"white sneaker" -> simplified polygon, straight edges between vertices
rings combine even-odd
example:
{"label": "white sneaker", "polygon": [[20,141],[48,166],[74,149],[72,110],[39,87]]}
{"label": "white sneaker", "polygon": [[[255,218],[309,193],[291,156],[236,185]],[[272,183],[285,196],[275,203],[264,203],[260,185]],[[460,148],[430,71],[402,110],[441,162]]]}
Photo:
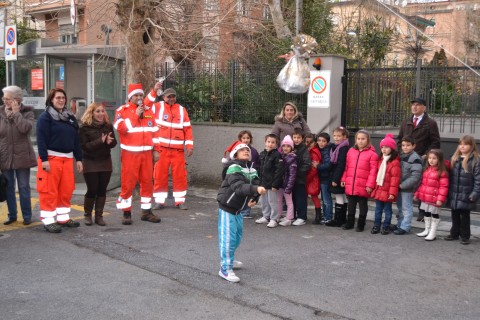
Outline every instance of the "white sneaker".
{"label": "white sneaker", "polygon": [[278,225],[278,224],[275,220],[271,220],[267,225],[267,227],[272,228],[277,227]]}
{"label": "white sneaker", "polygon": [[233,271],[234,270],[223,271],[225,270],[220,269],[218,275],[219,273],[219,276],[226,280],[231,282],[235,282],[235,283],[240,281],[239,277],[237,277]]}
{"label": "white sneaker", "polygon": [[285,219],[285,220],[279,223],[279,225],[286,227],[284,226],[290,226],[292,223],[292,221],[287,219]]}
{"label": "white sneaker", "polygon": [[233,268],[234,269],[238,269],[242,268],[243,264],[241,261],[235,260],[234,259]]}
{"label": "white sneaker", "polygon": [[305,225],[306,224],[305,220],[298,218],[292,223],[292,225],[297,226]]}
{"label": "white sneaker", "polygon": [[264,224],[269,223],[269,219],[268,221],[265,217],[264,217],[257,219],[255,222],[258,224]]}
{"label": "white sneaker", "polygon": [[286,218],[288,217],[283,217],[278,221],[282,222],[288,219]]}

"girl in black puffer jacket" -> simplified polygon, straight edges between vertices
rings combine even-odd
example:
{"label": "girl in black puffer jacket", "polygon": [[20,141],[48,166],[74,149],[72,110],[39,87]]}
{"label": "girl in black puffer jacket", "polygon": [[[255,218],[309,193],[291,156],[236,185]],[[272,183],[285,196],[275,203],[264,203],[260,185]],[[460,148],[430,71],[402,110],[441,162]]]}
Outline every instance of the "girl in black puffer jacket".
{"label": "girl in black puffer jacket", "polygon": [[480,155],[473,136],[467,135],[459,139],[459,145],[451,160],[449,202],[451,210],[452,222],[450,233],[444,240],[457,240],[460,235],[462,244],[469,244],[470,232],[470,210],[475,207],[475,202],[480,198]]}

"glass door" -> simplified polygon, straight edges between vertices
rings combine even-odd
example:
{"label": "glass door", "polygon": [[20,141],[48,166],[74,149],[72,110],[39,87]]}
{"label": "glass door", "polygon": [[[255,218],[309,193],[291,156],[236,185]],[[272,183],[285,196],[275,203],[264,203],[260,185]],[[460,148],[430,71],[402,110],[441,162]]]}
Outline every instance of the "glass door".
{"label": "glass door", "polygon": [[50,57],[49,60],[48,67],[49,65],[48,76],[48,83],[49,85],[48,90],[52,89],[53,88],[60,88],[65,90],[65,60],[63,59]]}

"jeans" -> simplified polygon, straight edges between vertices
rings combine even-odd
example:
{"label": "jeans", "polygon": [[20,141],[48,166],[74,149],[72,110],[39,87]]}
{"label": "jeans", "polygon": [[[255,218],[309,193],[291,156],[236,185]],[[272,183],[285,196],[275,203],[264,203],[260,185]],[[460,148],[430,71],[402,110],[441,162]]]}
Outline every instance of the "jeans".
{"label": "jeans", "polygon": [[327,184],[320,184],[321,190],[322,207],[325,221],[326,220],[332,220],[333,216],[333,210],[332,199],[331,195],[329,191],[329,185]]}
{"label": "jeans", "polygon": [[376,199],[375,218],[374,225],[380,227],[382,220],[382,213],[385,212],[385,217],[383,227],[385,229],[389,229],[390,227],[392,216],[392,202],[385,202],[377,200]]}
{"label": "jeans", "polygon": [[292,193],[294,205],[294,210],[296,218],[307,220],[307,198],[306,185],[304,184],[295,184]]}
{"label": "jeans", "polygon": [[8,214],[9,219],[17,220],[17,206],[15,190],[15,177],[16,179],[19,193],[20,203],[22,214],[24,220],[32,220],[31,198],[30,185],[30,168],[25,169],[19,169],[7,170],[3,171],[8,181],[7,190],[7,204],[9,213]]}
{"label": "jeans", "polygon": [[409,233],[411,229],[411,223],[413,215],[413,192],[404,192],[400,191],[397,200],[397,207],[399,212],[399,216],[397,224],[397,227]]}

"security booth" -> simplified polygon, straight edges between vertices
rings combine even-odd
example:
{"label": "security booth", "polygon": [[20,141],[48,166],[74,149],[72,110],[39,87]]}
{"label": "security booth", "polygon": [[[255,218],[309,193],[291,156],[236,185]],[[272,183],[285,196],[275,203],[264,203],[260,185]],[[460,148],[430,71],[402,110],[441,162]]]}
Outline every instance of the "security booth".
{"label": "security booth", "polygon": [[[109,46],[71,45],[46,39],[38,39],[18,46],[18,60],[13,64],[8,64],[7,71],[7,85],[17,85],[23,89],[24,104],[34,107],[36,117],[45,110],[45,100],[51,88],[61,88],[65,90],[68,99],[67,105],[80,121],[82,114],[90,104],[95,102],[104,105],[111,121],[113,121],[116,108],[125,103],[125,49],[120,46]],[[111,151],[114,168],[110,182],[109,189],[120,186],[120,160],[118,146]],[[83,176],[76,175],[77,190],[82,189]],[[35,129],[31,140],[36,144]]]}

